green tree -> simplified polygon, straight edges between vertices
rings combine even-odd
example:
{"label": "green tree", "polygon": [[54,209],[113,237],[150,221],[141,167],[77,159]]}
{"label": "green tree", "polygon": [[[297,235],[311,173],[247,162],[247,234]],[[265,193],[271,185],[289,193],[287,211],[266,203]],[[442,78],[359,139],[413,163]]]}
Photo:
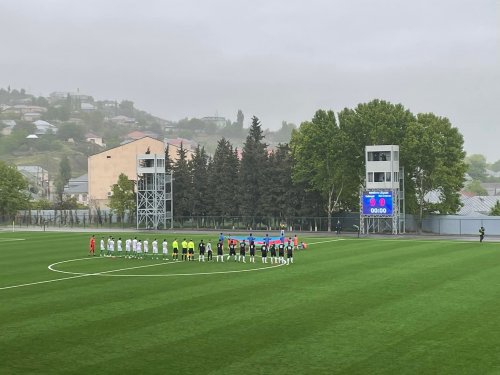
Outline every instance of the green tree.
{"label": "green tree", "polygon": [[489,215],[492,216],[500,216],[500,202],[498,199],[495,204],[490,211]]}
{"label": "green tree", "polygon": [[487,164],[485,156],[480,154],[471,154],[473,155],[467,156],[465,160],[468,166],[467,172],[472,179],[477,180],[484,181],[486,178],[486,170]]}
{"label": "green tree", "polygon": [[500,160],[497,160],[497,161],[490,165],[490,169],[493,171],[498,172],[500,172]]}
{"label": "green tree", "polygon": [[134,104],[132,101],[126,100],[124,100],[120,102],[119,107],[119,114],[122,115],[133,118],[134,116]]}
{"label": "green tree", "polygon": [[62,140],[65,141],[69,139],[72,139],[77,142],[81,142],[81,141],[85,140],[85,129],[81,126],[77,125],[73,123],[67,123],[60,126],[57,133],[57,137]]}
{"label": "green tree", "polygon": [[[460,207],[459,192],[463,185],[465,172],[467,167],[464,161],[465,153],[463,149],[463,136],[459,133],[458,129],[453,127],[447,118],[439,117],[431,113],[417,115],[417,121],[409,126],[401,144],[401,153],[406,161],[404,165],[408,177],[405,182],[407,189],[407,208],[411,208],[409,212],[418,213],[420,221],[426,212],[439,212],[443,214],[455,213]],[[426,200],[426,195],[432,191],[437,191],[440,196],[440,202],[435,205]]]}
{"label": "green tree", "polygon": [[238,213],[238,199],[239,195],[238,184],[238,176],[239,162],[236,151],[228,140],[221,138],[218,142],[213,158],[210,162],[208,169],[209,173],[208,178],[208,204],[210,211],[213,215],[229,217]]}
{"label": "green tree", "polygon": [[[267,171],[265,171],[265,180],[270,182],[265,185],[267,189],[263,199],[265,205],[263,210],[274,218],[278,218],[280,222],[287,222],[289,218],[296,215],[298,206],[300,201],[301,189],[297,189],[292,180],[292,173],[293,163],[291,154],[291,150],[288,144],[280,144],[269,156]],[[274,223],[275,226],[280,223]]]}
{"label": "green tree", "polygon": [[57,193],[59,204],[62,205],[63,203],[63,194],[65,185],[68,183],[71,177],[71,169],[68,157],[64,155],[61,160],[59,166],[59,173],[56,178],[55,181],[56,195]]}
{"label": "green tree", "polygon": [[471,193],[472,193],[477,196],[484,196],[488,195],[487,190],[482,187],[481,182],[482,181],[476,180],[472,180],[465,185],[464,191]]}
{"label": "green tree", "polygon": [[124,217],[127,212],[134,213],[136,208],[136,195],[134,191],[134,181],[129,180],[128,176],[123,173],[121,173],[118,178],[117,183],[112,186],[112,194],[110,198],[109,205],[111,209],[118,217],[120,222],[123,222]]}
{"label": "green tree", "polygon": [[292,132],[291,147],[294,161],[293,178],[296,183],[302,182],[307,184],[310,190],[315,190],[321,193],[326,202],[325,210],[328,216],[328,230],[331,231],[331,216],[333,212],[341,207],[341,199],[347,180],[347,165],[345,161],[348,156],[342,154],[343,149],[341,145],[342,137],[333,111],[318,110],[310,122],[303,122],[297,130]]}
{"label": "green tree", "polygon": [[21,173],[13,166],[9,165],[2,161],[0,161],[0,216],[7,216],[12,219],[18,210],[29,208],[29,195],[27,191],[28,183]]}
{"label": "green tree", "polygon": [[198,145],[191,159],[188,164],[190,172],[192,185],[192,198],[190,201],[192,214],[196,216],[203,216],[208,214],[207,207],[208,171],[208,156],[204,148]]}
{"label": "green tree", "polygon": [[187,158],[187,152],[182,143],[177,150],[177,159],[173,167],[173,197],[174,213],[178,216],[189,216],[191,213],[190,209],[191,207],[190,202],[192,198],[192,188],[189,168]]}
{"label": "green tree", "polygon": [[267,163],[267,146],[263,141],[264,138],[259,119],[253,115],[251,126],[242,151],[241,167],[239,180],[241,192],[241,207],[243,215],[251,217],[252,222],[251,225],[254,226],[256,217],[266,214],[265,213],[262,206],[262,199],[264,196],[266,182],[262,177],[262,172],[266,169]]}

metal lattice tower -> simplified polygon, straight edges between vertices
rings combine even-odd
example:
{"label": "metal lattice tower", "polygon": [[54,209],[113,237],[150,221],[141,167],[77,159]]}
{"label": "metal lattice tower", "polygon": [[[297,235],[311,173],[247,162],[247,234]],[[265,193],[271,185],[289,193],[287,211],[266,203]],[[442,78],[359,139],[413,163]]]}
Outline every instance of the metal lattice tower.
{"label": "metal lattice tower", "polygon": [[156,154],[139,154],[137,158],[137,228],[156,229],[167,229],[167,222],[170,222],[168,227],[172,228],[173,224],[172,215],[172,177],[171,173],[165,171],[165,156]]}

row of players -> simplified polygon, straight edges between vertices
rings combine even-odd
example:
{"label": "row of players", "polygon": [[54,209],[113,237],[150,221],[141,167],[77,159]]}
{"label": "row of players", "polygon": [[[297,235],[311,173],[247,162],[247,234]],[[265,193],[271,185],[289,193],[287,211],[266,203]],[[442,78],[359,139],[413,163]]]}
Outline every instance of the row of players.
{"label": "row of players", "polygon": [[[293,263],[293,257],[294,247],[290,239],[286,245],[282,242],[278,243],[277,249],[274,243],[270,245],[263,243],[260,248],[262,263],[267,263],[268,251],[270,256],[270,263]],[[125,240],[125,258],[147,259],[149,256],[149,240],[140,241],[142,240],[136,238]],[[229,246],[229,253],[226,260],[228,261],[233,256],[235,261],[246,263],[247,244],[244,239],[239,246],[239,255],[236,254],[236,241],[230,241]],[[188,243],[185,238],[181,243],[181,261],[194,261],[194,256],[195,244],[191,239]],[[115,242],[114,238],[110,236],[105,243],[104,236],[100,242],[100,256],[114,256],[115,252]],[[207,255],[207,261],[213,261],[213,254],[211,242],[205,244],[202,239],[198,245],[199,256],[197,261],[205,262],[205,252]],[[224,262],[224,249],[223,240],[219,240],[216,246],[217,250],[216,262]],[[160,259],[158,246],[158,242],[155,238],[151,243],[152,247],[151,259]],[[255,259],[256,245],[252,240],[248,246],[249,256],[249,261],[255,264]],[[178,262],[179,244],[176,238],[172,244],[173,250],[172,259]],[[168,242],[164,239],[162,243],[162,260],[168,260]],[[122,256],[123,252],[122,243],[122,239],[120,237],[116,242],[117,255]],[[90,250],[89,255],[95,255],[95,236],[92,236],[90,243]],[[288,258],[285,261],[285,250]]]}

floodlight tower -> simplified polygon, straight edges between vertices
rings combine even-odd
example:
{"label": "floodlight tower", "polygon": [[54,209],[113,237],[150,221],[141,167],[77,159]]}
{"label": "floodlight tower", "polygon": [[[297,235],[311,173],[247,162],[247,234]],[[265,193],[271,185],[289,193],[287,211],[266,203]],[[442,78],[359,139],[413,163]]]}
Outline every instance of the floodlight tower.
{"label": "floodlight tower", "polygon": [[366,167],[365,180],[365,186],[360,195],[360,233],[379,232],[390,230],[391,234],[396,234],[402,231],[400,219],[401,215],[401,206],[405,207],[403,203],[404,192],[401,191],[401,185],[402,173],[400,173],[399,158],[399,145],[374,145],[365,147],[365,163]]}
{"label": "floodlight tower", "polygon": [[173,225],[172,214],[172,177],[171,173],[165,170],[165,156],[162,155],[146,153],[137,155],[137,229],[141,228],[152,229],[167,229],[167,221],[170,221],[170,229]]}

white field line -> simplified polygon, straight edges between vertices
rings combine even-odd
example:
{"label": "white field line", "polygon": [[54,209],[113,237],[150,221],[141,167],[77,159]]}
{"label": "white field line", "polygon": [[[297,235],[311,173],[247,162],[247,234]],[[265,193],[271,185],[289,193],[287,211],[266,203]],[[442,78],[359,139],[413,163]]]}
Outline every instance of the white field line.
{"label": "white field line", "polygon": [[62,273],[75,275],[96,276],[103,274],[128,270],[142,268],[158,266],[162,265],[166,265],[175,263],[176,262],[161,263],[151,264],[125,268],[113,270],[99,272],[93,273],[82,273],[66,271],[59,270],[53,267],[59,264],[67,263],[77,261],[91,259],[106,259],[99,256],[99,258],[80,258],[69,260],[62,261],[54,263],[48,266],[49,270]]}
{"label": "white field line", "polygon": [[3,287],[0,287],[0,290],[3,290],[16,288],[41,284],[48,283],[50,283],[58,281],[66,280],[78,278],[89,276],[92,276],[88,274],[81,274],[83,275],[79,275],[62,278],[57,279],[47,280],[29,283],[15,285]]}
{"label": "white field line", "polygon": [[[137,274],[119,275],[103,274],[106,273],[117,272],[118,270],[105,271],[101,273],[91,274],[90,275],[102,276],[123,277],[164,277],[187,276],[211,275],[220,274],[239,273],[246,272],[250,272],[259,271],[278,267],[286,265],[284,264],[278,264],[273,266],[251,269],[238,270],[222,271],[208,272],[188,273],[166,274],[147,274],[143,275]],[[170,264],[178,263],[179,262],[174,262]]]}
{"label": "white field line", "polygon": [[17,241],[23,241],[26,239],[22,238],[0,238],[0,242],[4,242]]}

